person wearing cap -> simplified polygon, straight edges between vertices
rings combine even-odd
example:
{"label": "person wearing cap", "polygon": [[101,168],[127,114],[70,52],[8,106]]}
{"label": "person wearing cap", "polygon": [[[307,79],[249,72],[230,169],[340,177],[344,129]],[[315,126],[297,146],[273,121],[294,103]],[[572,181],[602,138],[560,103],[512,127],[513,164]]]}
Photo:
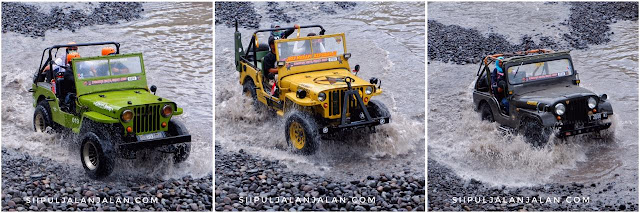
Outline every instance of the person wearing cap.
{"label": "person wearing cap", "polygon": [[[295,29],[290,29],[286,30],[272,31],[270,37],[268,38],[274,38],[275,40],[280,39],[285,39],[292,34],[293,34],[294,30]],[[280,26],[278,22],[274,22],[276,23],[271,24],[271,28],[274,29],[280,28]],[[298,24],[294,24],[294,28],[300,28],[300,26]]]}

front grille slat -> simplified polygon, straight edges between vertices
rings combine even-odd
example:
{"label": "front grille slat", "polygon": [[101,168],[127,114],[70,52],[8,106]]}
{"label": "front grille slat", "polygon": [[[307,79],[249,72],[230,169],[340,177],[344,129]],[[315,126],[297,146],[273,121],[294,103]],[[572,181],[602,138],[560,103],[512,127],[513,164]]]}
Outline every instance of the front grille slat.
{"label": "front grille slat", "polygon": [[142,106],[137,106],[132,109],[135,115],[133,121],[133,132],[137,133],[155,132],[161,129],[160,124],[160,109],[161,109],[160,105],[146,105]]}
{"label": "front grille slat", "polygon": [[566,107],[567,108],[566,113],[566,119],[570,121],[584,122],[588,121],[588,111],[587,98],[582,98],[580,99],[576,99],[570,100]]}
{"label": "front grille slat", "polygon": [[[347,89],[335,89],[337,90],[330,91],[328,92],[329,96],[329,116],[341,115],[342,111],[342,103],[344,100]],[[344,105],[348,109],[345,111],[349,112],[353,109],[357,109],[359,104],[357,100],[356,101],[354,96],[352,96],[348,103]],[[364,89],[362,88],[356,88],[356,90],[363,94]]]}

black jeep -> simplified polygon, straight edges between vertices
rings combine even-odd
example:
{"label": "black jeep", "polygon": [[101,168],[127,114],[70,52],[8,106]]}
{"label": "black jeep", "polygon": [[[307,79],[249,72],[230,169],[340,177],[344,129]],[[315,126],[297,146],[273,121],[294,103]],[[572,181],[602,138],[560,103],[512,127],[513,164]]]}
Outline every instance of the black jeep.
{"label": "black jeep", "polygon": [[610,118],[613,114],[612,106],[607,100],[607,94],[597,95],[589,90],[579,86],[580,82],[569,52],[556,52],[541,49],[503,54],[487,55],[480,64],[478,71],[473,93],[474,109],[481,112],[481,119],[501,123],[500,130],[515,131],[525,136],[525,140],[538,146],[546,143],[552,133],[559,138],[593,132],[597,134],[602,130],[608,129],[612,123]]}

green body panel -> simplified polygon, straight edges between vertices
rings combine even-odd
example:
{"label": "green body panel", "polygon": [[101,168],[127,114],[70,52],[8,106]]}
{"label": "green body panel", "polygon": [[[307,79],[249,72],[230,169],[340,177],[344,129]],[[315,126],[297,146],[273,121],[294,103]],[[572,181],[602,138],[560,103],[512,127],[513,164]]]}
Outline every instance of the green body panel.
{"label": "green body panel", "polygon": [[[75,80],[77,95],[79,97],[83,95],[98,92],[111,90],[134,89],[143,89],[147,88],[146,74],[143,61],[142,54],[140,53],[134,53],[128,54],[106,56],[102,56],[82,58],[76,58],[72,60],[74,76],[78,76],[78,62],[89,61],[97,61],[117,59],[135,57],[139,57],[142,73],[134,73],[130,74],[116,75],[78,79]],[[119,82],[107,83],[102,83],[105,82],[114,81],[121,79],[127,79]],[[94,85],[86,85],[93,82],[100,82],[100,84]]]}
{"label": "green body panel", "polygon": [[33,98],[34,96],[34,101],[33,105],[35,108],[40,100],[50,99],[49,104],[51,116],[53,121],[63,126],[71,129],[77,133],[81,125],[81,117],[62,111],[59,106],[60,101],[54,94],[51,89],[51,84],[49,83],[40,82],[37,84],[32,84],[32,88],[34,91]]}
{"label": "green body panel", "polygon": [[[119,121],[120,121],[120,116],[124,110],[129,109],[133,111],[133,108],[148,105],[160,105],[161,107],[167,104],[171,105],[176,112],[178,111],[176,108],[176,104],[167,99],[161,98],[155,95],[154,95],[143,89],[132,89],[130,90],[126,90],[110,91],[85,95],[78,98],[78,101],[80,105],[88,107],[91,111],[105,115],[105,117],[110,117]],[[160,116],[159,122],[167,122],[170,120],[171,116],[167,118]],[[134,125],[132,121],[127,123],[122,122],[125,131],[127,127]],[[155,131],[148,131],[146,132],[138,132],[138,135],[150,133]],[[163,131],[167,131],[169,127],[165,127],[160,129]],[[180,113],[182,113],[182,109],[180,109]]]}

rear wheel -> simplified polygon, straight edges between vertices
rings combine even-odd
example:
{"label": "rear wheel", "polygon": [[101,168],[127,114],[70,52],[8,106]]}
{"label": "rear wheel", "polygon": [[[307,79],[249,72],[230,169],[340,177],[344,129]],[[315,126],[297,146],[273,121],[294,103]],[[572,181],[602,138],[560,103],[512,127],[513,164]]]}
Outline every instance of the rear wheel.
{"label": "rear wheel", "polygon": [[285,134],[287,143],[297,152],[305,154],[312,154],[317,146],[320,139],[319,137],[318,126],[313,117],[307,113],[299,111],[294,111],[287,116],[286,117]]}
{"label": "rear wheel", "polygon": [[248,97],[250,97],[253,102],[252,104],[254,107],[254,109],[258,110],[259,105],[257,98],[256,88],[254,83],[253,80],[249,79],[247,79],[243,85],[243,94],[244,94]]}
{"label": "rear wheel", "polygon": [[52,130],[56,130],[56,126],[52,119],[52,117],[50,113],[50,108],[48,103],[46,100],[42,100],[44,101],[39,102],[35,110],[34,115],[33,121],[34,129],[35,132],[46,132],[47,127],[51,128]]}
{"label": "rear wheel", "polygon": [[483,102],[480,106],[481,119],[484,121],[485,120],[490,122],[494,122],[495,121],[490,107],[487,103]]}
{"label": "rear wheel", "polygon": [[[174,154],[174,163],[179,163],[183,162],[188,159],[191,149],[191,145],[189,141],[188,143],[184,143],[175,145],[176,151]],[[182,122],[175,120],[171,120],[170,119],[168,129],[169,127],[169,132],[172,136],[185,135],[189,134],[188,130],[187,129]]]}

